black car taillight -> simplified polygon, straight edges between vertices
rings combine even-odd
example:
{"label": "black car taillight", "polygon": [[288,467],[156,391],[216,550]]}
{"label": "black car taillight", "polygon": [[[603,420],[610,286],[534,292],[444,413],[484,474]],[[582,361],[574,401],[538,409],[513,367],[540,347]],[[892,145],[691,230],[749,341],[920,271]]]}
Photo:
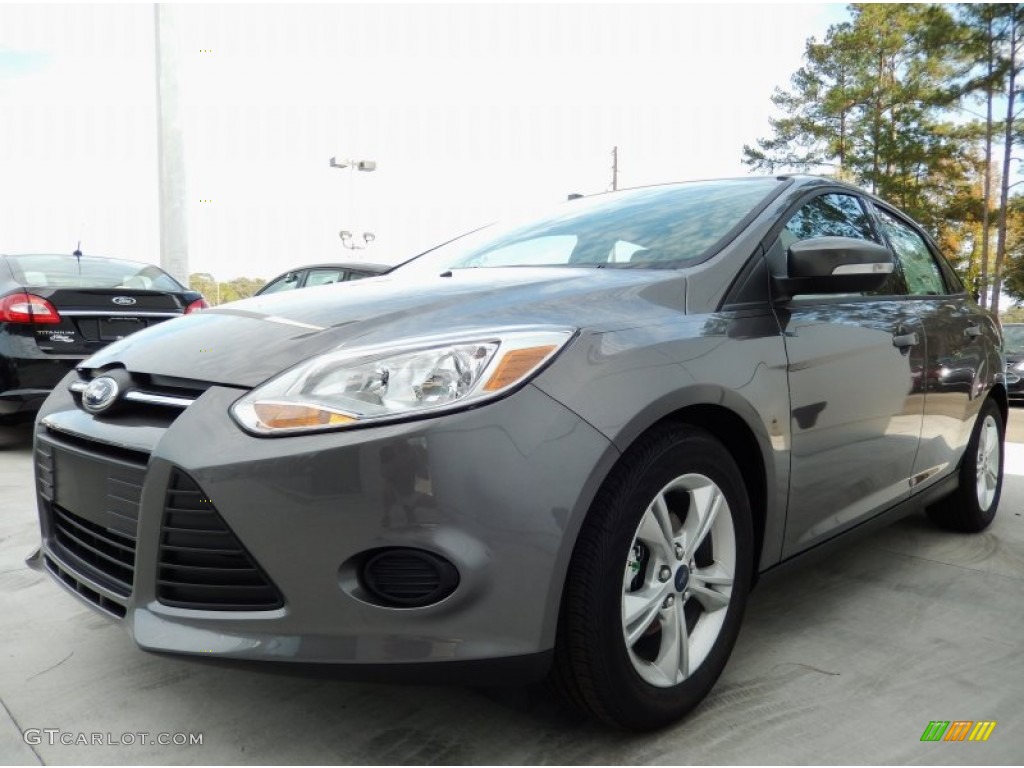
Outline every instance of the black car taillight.
{"label": "black car taillight", "polygon": [[0,299],[0,322],[23,324],[58,324],[62,322],[59,313],[52,303],[42,297],[24,292],[15,292]]}
{"label": "black car taillight", "polygon": [[204,309],[209,308],[209,304],[202,297],[188,304],[184,310],[184,314],[187,314]]}

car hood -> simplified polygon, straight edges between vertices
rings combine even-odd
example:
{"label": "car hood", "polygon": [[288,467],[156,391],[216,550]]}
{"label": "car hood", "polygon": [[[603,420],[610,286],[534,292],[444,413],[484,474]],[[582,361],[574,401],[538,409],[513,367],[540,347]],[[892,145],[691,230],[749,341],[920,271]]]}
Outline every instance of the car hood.
{"label": "car hood", "polygon": [[108,346],[82,364],[85,369],[120,365],[133,372],[251,388],[293,365],[318,354],[337,348],[393,343],[421,336],[466,332],[510,326],[550,325],[604,331],[677,319],[685,306],[685,277],[679,271],[581,268],[509,268],[458,270],[441,276],[393,275],[257,297],[199,312],[154,326]]}

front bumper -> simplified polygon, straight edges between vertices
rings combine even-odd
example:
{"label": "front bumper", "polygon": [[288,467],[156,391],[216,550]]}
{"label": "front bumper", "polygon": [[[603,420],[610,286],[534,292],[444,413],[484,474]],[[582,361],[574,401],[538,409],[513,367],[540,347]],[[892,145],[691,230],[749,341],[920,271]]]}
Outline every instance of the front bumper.
{"label": "front bumper", "polygon": [[[79,409],[63,382],[44,405],[36,426],[37,459],[50,454],[50,469],[37,470],[43,564],[60,583],[101,610],[123,618],[138,644],[146,650],[200,655],[210,658],[327,663],[361,672],[409,671],[424,664],[442,669],[471,668],[478,683],[487,679],[485,669],[533,677],[542,674],[554,643],[561,590],[576,534],[597,487],[618,455],[608,440],[570,411],[531,385],[486,407],[433,419],[316,435],[271,439],[248,436],[229,419],[228,408],[242,391],[213,386],[173,421],[161,424],[134,414],[99,420]],[[283,599],[283,605],[265,610],[194,610],[167,604],[160,563],[169,503],[168,487],[176,473],[190,477]],[[448,597],[427,607],[405,608],[376,604],[360,587],[356,572],[362,553],[390,546],[423,550],[443,557],[458,569],[458,585]],[[130,570],[97,557],[98,571],[62,546],[56,516],[68,507],[86,542],[109,547],[87,534],[122,543],[133,536]]]}

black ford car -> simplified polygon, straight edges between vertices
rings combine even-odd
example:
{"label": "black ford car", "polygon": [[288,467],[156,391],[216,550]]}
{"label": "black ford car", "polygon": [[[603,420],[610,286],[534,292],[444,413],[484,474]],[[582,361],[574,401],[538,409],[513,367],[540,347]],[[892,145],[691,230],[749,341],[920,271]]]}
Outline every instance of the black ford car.
{"label": "black ford car", "polygon": [[191,291],[155,265],[124,260],[81,255],[77,250],[73,255],[48,254],[0,255],[0,426],[33,414],[58,381],[82,360],[108,344],[141,329],[207,306],[200,293]]}

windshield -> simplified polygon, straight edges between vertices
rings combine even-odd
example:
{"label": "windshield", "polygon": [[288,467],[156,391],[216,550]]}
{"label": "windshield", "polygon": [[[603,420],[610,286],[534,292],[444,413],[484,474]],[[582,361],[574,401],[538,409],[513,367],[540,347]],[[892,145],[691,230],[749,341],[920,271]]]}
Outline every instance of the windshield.
{"label": "windshield", "polygon": [[450,269],[532,266],[602,266],[640,268],[675,268],[698,262],[718,249],[723,239],[781,185],[776,178],[756,178],[668,185],[620,192],[565,202],[543,217],[510,226],[495,225],[447,243],[397,268],[396,274],[440,272]]}
{"label": "windshield", "polygon": [[1005,354],[1024,355],[1024,325],[1005,325],[1003,328],[1004,350]]}
{"label": "windshield", "polygon": [[153,265],[115,259],[84,256],[80,258],[68,255],[21,255],[7,257],[17,280],[25,287],[141,289],[178,292],[186,289],[161,269]]}

